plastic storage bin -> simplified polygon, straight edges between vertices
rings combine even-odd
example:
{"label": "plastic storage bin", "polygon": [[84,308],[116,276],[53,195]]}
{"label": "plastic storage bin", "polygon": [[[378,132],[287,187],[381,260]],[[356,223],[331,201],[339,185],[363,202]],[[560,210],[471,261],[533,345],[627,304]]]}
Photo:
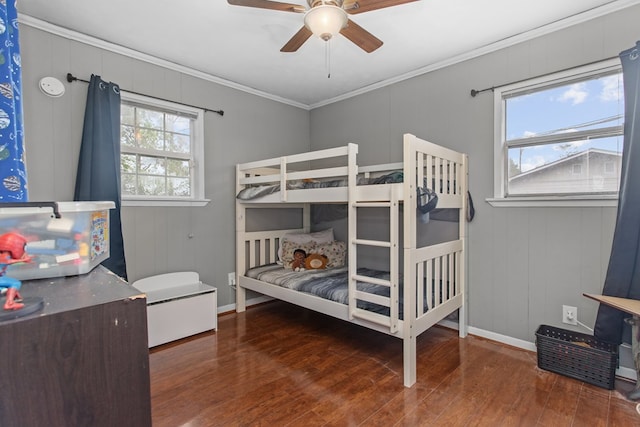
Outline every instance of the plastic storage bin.
{"label": "plastic storage bin", "polygon": [[31,262],[8,265],[6,276],[22,280],[69,276],[87,273],[109,257],[109,209],[115,208],[114,202],[108,201],[98,202],[57,202],[0,204],[0,235],[9,232],[21,234],[27,241],[26,252],[32,258]]}
{"label": "plastic storage bin", "polygon": [[536,332],[537,358],[539,368],[560,374],[608,389],[613,389],[615,384],[615,373],[618,363],[618,347],[613,344],[598,340],[590,335],[545,325],[541,325]]}

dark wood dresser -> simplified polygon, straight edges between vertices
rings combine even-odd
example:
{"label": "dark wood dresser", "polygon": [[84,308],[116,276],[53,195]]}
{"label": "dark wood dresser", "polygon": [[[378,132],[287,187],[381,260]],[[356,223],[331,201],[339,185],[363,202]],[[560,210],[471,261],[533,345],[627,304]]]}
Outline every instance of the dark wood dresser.
{"label": "dark wood dresser", "polygon": [[25,300],[29,297],[41,297],[44,301],[44,309],[21,318],[0,322],[0,427],[81,426],[151,426],[151,413],[146,303],[146,296],[103,267],[99,266],[87,274],[70,277],[24,281],[20,291]]}

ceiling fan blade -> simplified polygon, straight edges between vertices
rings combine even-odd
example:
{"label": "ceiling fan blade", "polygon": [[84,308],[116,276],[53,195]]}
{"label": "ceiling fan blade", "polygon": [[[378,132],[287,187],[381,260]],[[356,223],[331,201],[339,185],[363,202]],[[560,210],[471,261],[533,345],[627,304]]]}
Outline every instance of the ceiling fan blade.
{"label": "ceiling fan blade", "polygon": [[342,35],[367,52],[370,53],[382,46],[383,42],[379,39],[351,20],[348,20],[347,26],[340,31]]}
{"label": "ceiling fan blade", "polygon": [[299,13],[303,13],[307,10],[305,7],[298,4],[294,4],[265,0],[227,0],[229,5],[240,6],[268,9],[282,11]]}
{"label": "ceiling fan blade", "polygon": [[356,14],[375,10],[399,5],[416,1],[419,0],[345,0],[343,4],[343,8],[350,14]]}
{"label": "ceiling fan blade", "polygon": [[303,26],[280,50],[282,52],[288,53],[297,51],[311,36],[312,32],[305,27],[307,26]]}

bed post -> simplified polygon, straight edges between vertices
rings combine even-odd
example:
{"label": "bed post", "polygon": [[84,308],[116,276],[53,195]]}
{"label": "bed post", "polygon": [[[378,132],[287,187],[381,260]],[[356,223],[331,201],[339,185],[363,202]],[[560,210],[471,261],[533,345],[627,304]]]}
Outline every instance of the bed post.
{"label": "bed post", "polygon": [[414,255],[416,244],[416,225],[413,219],[417,208],[415,196],[416,192],[416,182],[408,177],[416,177],[416,150],[414,145],[415,135],[405,134],[403,140],[403,158],[404,168],[403,173],[405,178],[403,184],[404,201],[403,220],[403,233],[404,269],[403,267],[404,289],[403,354],[404,386],[409,387],[416,383],[417,373],[417,364],[416,337],[414,327],[414,323],[416,319],[416,278],[414,272],[415,267],[414,260]]}
{"label": "bed post", "polygon": [[413,332],[413,327],[411,324],[408,329],[410,329],[410,335],[403,338],[403,355],[404,377],[404,387],[412,387],[416,383],[417,373],[417,364],[416,337]]}
{"label": "bed post", "polygon": [[[238,280],[239,276],[244,274],[245,270],[245,254],[244,247],[245,219],[246,209],[236,198],[236,270],[235,274],[236,292],[236,312],[242,312],[246,310],[246,290],[240,286]],[[240,166],[236,165],[236,194],[240,191],[241,187],[239,182],[241,175]]]}
{"label": "bed post", "polygon": [[461,193],[463,202],[459,217],[459,235],[462,245],[462,258],[461,263],[458,267],[460,270],[460,291],[463,295],[462,304],[458,311],[459,329],[459,337],[463,338],[467,336],[468,327],[467,310],[467,287],[466,283],[467,279],[468,257],[467,254],[467,234],[468,224],[467,220],[468,202],[468,154],[463,155],[462,169],[459,174],[459,180],[461,184],[458,189]]}
{"label": "bed post", "polygon": [[311,204],[309,203],[304,203],[302,206],[302,228],[305,233],[307,233],[311,232]]}
{"label": "bed post", "polygon": [[347,255],[348,259],[347,263],[348,269],[348,306],[349,304],[348,316],[349,320],[354,320],[354,312],[357,310],[357,299],[355,298],[357,287],[356,283],[357,265],[357,256],[358,244],[356,243],[357,235],[357,218],[358,212],[356,190],[358,169],[356,156],[359,148],[353,144],[349,144],[347,163],[348,169],[348,178],[347,203],[348,215],[347,219],[348,237],[347,236],[348,248]]}

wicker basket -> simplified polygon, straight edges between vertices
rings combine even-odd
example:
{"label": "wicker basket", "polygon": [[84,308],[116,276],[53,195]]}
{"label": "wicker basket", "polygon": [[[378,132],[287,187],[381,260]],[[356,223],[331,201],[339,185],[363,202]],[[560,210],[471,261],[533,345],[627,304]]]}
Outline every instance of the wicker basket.
{"label": "wicker basket", "polygon": [[615,373],[618,363],[618,346],[610,343],[598,340],[592,336],[546,325],[541,325],[536,332],[537,359],[539,368],[560,374],[608,389],[614,389]]}

